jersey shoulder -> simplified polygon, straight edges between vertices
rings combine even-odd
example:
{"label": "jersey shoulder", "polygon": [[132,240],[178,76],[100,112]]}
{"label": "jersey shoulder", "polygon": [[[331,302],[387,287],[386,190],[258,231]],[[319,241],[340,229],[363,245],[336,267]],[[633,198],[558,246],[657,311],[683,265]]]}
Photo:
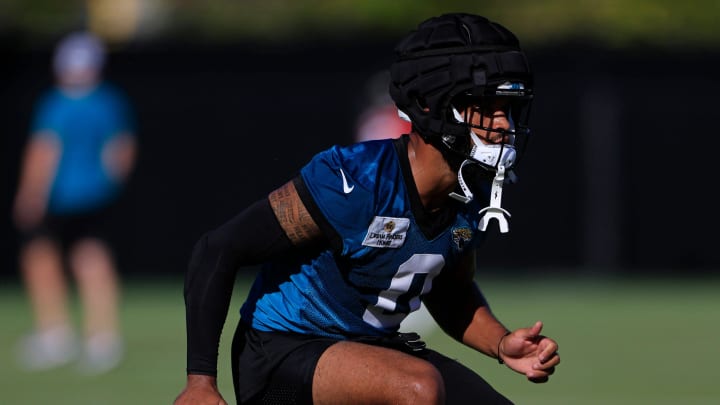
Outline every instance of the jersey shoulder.
{"label": "jersey shoulder", "polygon": [[362,142],[347,146],[335,146],[318,154],[305,166],[301,169],[301,176],[316,204],[329,223],[343,238],[360,231],[366,231],[368,223],[388,205],[386,200],[394,198],[399,194],[405,195],[404,184],[395,146],[391,139]]}

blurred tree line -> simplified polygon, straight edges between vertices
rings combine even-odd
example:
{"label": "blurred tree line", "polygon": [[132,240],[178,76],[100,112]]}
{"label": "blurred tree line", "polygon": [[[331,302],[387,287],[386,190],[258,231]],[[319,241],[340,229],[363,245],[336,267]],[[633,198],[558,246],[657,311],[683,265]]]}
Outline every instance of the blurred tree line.
{"label": "blurred tree line", "polygon": [[720,45],[720,32],[717,28],[720,15],[720,2],[713,0],[693,0],[681,2],[670,0],[515,0],[511,2],[500,0],[471,1],[467,0],[366,0],[360,1],[332,0],[67,0],[0,0],[0,35],[19,38],[19,45],[29,46],[55,39],[58,33],[87,25],[104,34],[108,40],[120,43],[132,40],[168,40],[180,37],[187,41],[212,42],[305,40],[328,35],[354,37],[359,35],[396,36],[428,16],[453,11],[463,11],[480,14],[502,22],[519,35],[527,46],[552,46],[569,42],[593,43],[612,48],[644,46],[667,48],[713,48]]}

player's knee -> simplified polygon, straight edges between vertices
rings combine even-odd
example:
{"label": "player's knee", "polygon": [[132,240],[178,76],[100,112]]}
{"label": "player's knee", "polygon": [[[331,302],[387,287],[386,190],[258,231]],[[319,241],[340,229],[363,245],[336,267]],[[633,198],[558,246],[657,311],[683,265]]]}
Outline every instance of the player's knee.
{"label": "player's knee", "polygon": [[433,405],[444,404],[445,400],[445,387],[443,379],[441,375],[435,367],[429,365],[414,374],[410,388],[412,392],[407,396],[408,404],[422,404]]}
{"label": "player's knee", "polygon": [[60,252],[59,247],[56,243],[49,239],[44,237],[37,237],[26,244],[23,248],[21,254],[21,259],[23,263],[28,263],[31,265],[38,261],[55,260],[59,260]]}
{"label": "player's knee", "polygon": [[88,276],[94,278],[111,276],[115,272],[112,254],[107,245],[99,239],[89,239],[79,240],[71,249],[69,253],[69,263],[74,276],[79,279],[87,279]]}

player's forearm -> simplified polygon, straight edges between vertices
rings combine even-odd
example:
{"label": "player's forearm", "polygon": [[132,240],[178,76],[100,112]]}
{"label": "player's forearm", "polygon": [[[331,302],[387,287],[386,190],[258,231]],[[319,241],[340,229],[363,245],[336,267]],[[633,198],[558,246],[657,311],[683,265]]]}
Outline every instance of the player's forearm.
{"label": "player's forearm", "polygon": [[507,331],[507,328],[500,322],[494,316],[487,305],[477,308],[473,317],[463,334],[462,341],[464,344],[481,352],[491,357],[497,358],[497,354],[498,343]]}
{"label": "player's forearm", "polygon": [[473,321],[475,314],[479,308],[487,305],[483,296],[475,284],[471,282],[453,282],[457,280],[440,279],[436,284],[431,292],[423,299],[426,305],[431,314],[443,331],[459,342],[464,342],[464,336],[469,326]]}
{"label": "player's forearm", "polygon": [[195,246],[185,279],[185,292],[187,343],[187,373],[192,374],[217,375],[217,357],[220,337],[230,303],[234,281],[235,273],[231,262],[223,258],[217,247],[212,246],[208,241],[208,235],[205,235]]}
{"label": "player's forearm", "polygon": [[294,247],[280,226],[266,198],[250,206],[234,218],[215,230],[203,236],[194,248],[185,279],[185,291],[188,357],[188,373],[216,375],[219,340],[228,311],[237,269],[242,266],[255,265],[276,257],[282,257]]}

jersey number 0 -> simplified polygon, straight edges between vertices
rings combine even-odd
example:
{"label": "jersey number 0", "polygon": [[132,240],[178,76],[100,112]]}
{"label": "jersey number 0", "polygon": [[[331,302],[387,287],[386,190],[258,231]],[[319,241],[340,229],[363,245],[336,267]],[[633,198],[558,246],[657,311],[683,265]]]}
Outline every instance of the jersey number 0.
{"label": "jersey number 0", "polygon": [[433,279],[438,275],[445,264],[444,256],[438,254],[414,254],[407,261],[400,265],[388,288],[380,292],[376,303],[367,307],[363,315],[363,320],[374,327],[386,329],[393,329],[398,327],[403,319],[411,312],[420,308],[420,296],[430,291]]}

